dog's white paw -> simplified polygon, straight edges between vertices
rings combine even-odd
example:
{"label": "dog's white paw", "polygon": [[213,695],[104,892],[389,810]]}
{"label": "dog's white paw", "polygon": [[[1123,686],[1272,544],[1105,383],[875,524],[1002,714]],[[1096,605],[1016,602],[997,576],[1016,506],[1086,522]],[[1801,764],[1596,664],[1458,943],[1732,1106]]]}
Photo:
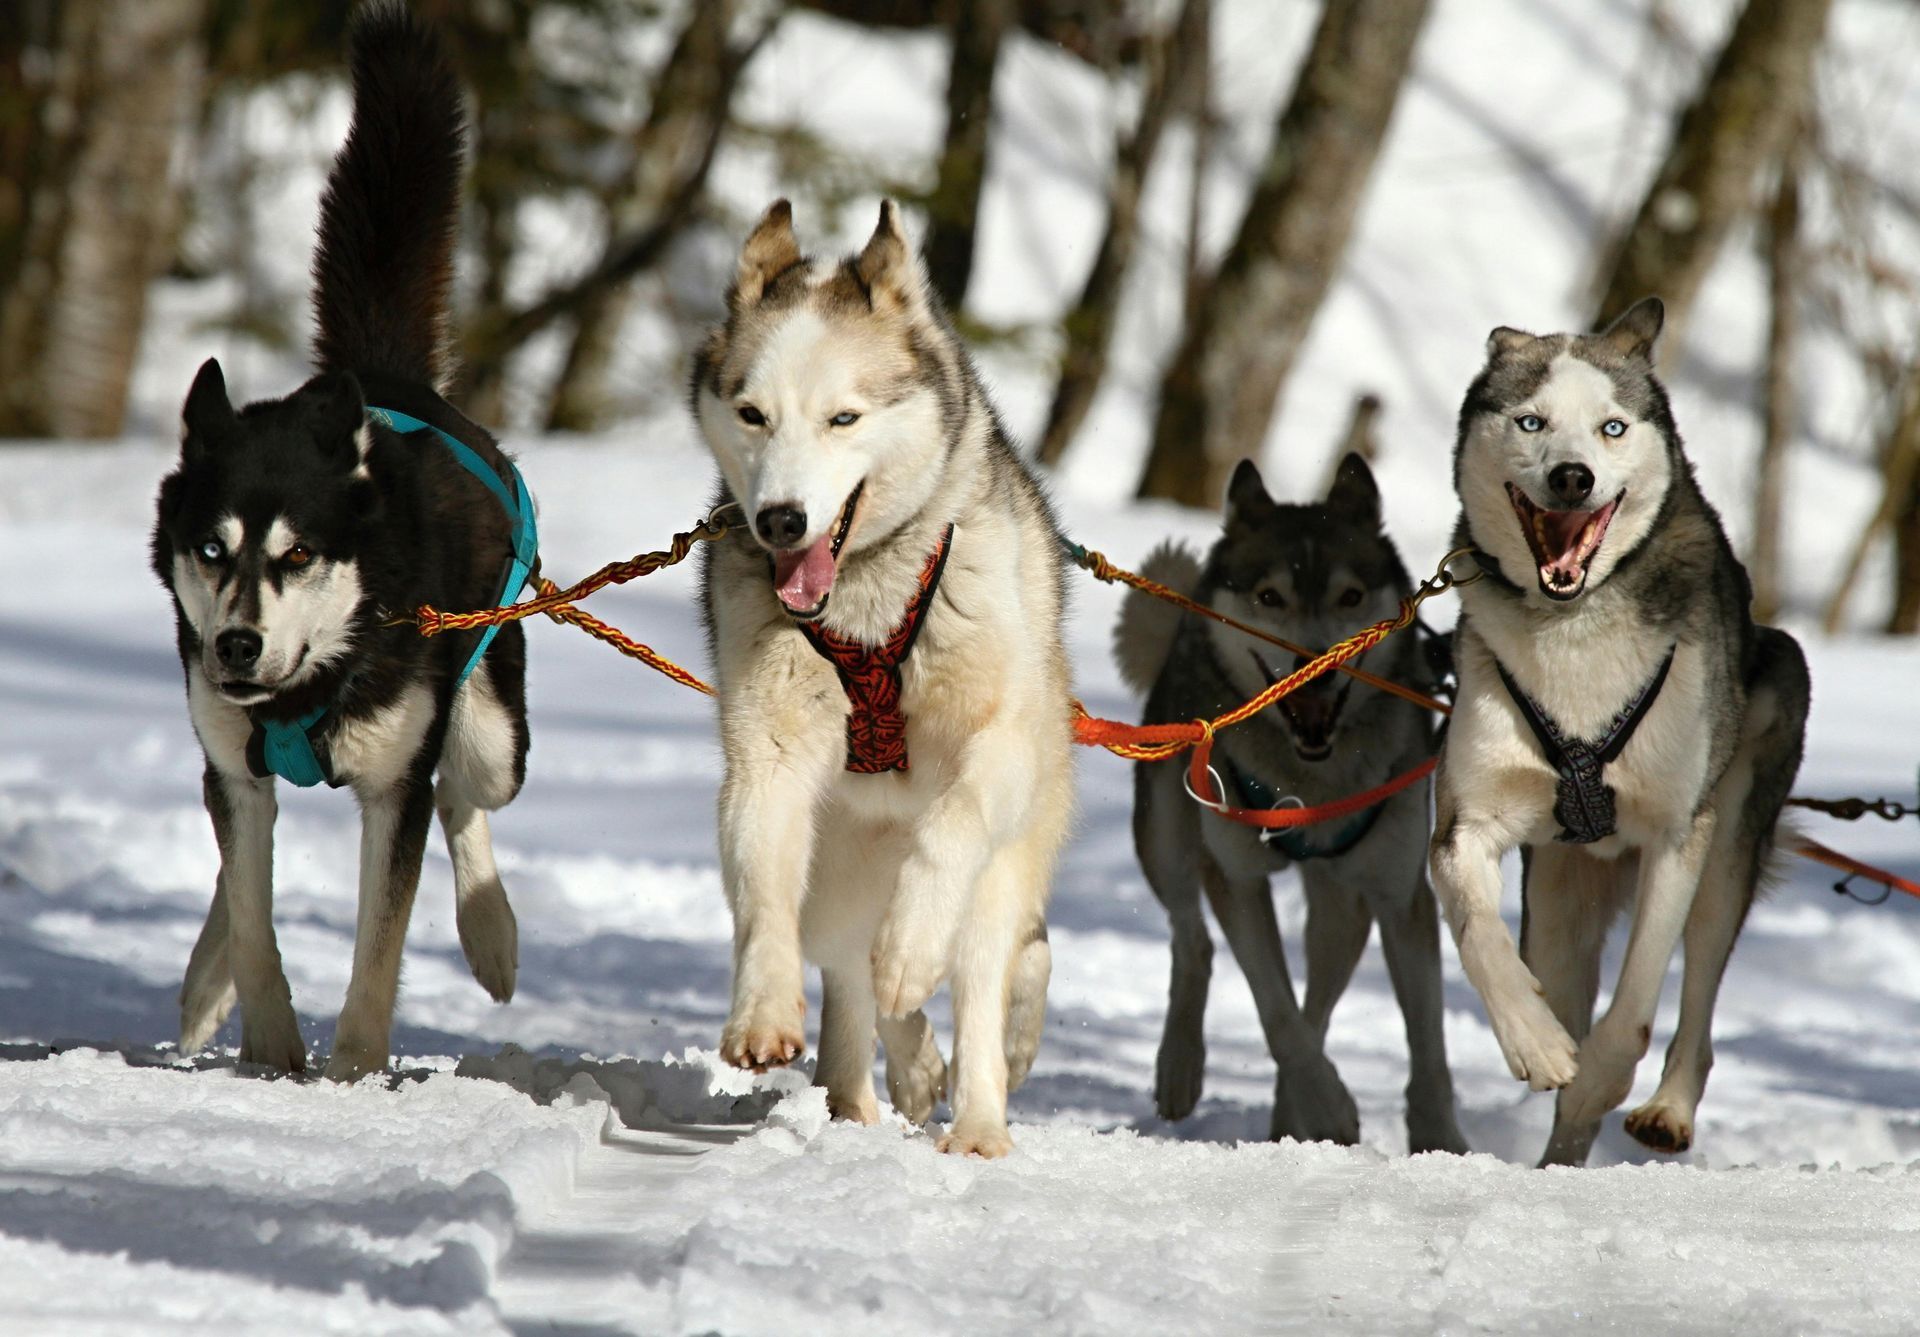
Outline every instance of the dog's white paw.
{"label": "dog's white paw", "polygon": [[327,1081],[343,1084],[353,1084],[369,1074],[386,1071],[389,1056],[384,1036],[377,1042],[369,1038],[355,1038],[348,1027],[337,1028],[334,1046],[323,1073]]}
{"label": "dog's white paw", "polygon": [[1013,1149],[1014,1144],[1007,1126],[1002,1123],[956,1123],[937,1143],[938,1150],[944,1154],[976,1156],[985,1159],[996,1159],[1008,1155]]}
{"label": "dog's white paw", "polygon": [[831,1087],[825,1092],[830,1118],[870,1126],[879,1123],[879,1109],[876,1097],[870,1087],[864,1091],[852,1094],[836,1093]]}
{"label": "dog's white paw", "polygon": [[785,1004],[773,1003],[763,998],[753,999],[730,1016],[723,1030],[720,1049],[723,1059],[733,1066],[760,1071],[789,1064],[804,1051],[804,997],[796,996]]}
{"label": "dog's white paw", "polygon": [[517,921],[503,888],[497,880],[492,880],[463,897],[459,902],[456,915],[458,934],[464,954],[474,977],[495,1001],[504,1003],[511,1000],[515,989],[517,972]]}
{"label": "dog's white paw", "polygon": [[920,1034],[915,1042],[900,1046],[906,1052],[897,1052],[890,1044],[886,1056],[886,1082],[890,1100],[896,1111],[916,1125],[924,1126],[931,1117],[936,1104],[946,1091],[947,1067],[925,1018],[916,1016],[907,1019],[909,1024],[917,1021]]}
{"label": "dog's white paw", "polygon": [[242,1041],[238,1061],[290,1073],[306,1071],[306,1045],[300,1034],[296,1017],[289,1001],[283,997],[242,1008],[241,1023]]}
{"label": "dog's white paw", "polygon": [[1625,1128],[1629,1135],[1651,1150],[1666,1154],[1680,1154],[1690,1149],[1694,1131],[1692,1112],[1657,1098],[1631,1112],[1625,1119]]}
{"label": "dog's white paw", "polygon": [[1512,1075],[1537,1091],[1560,1089],[1571,1083],[1578,1073],[1577,1045],[1543,1001],[1536,998],[1518,1000],[1506,1013],[1492,1014],[1495,1033]]}
{"label": "dog's white paw", "polygon": [[891,913],[882,924],[871,953],[871,962],[876,1002],[881,1016],[902,1017],[922,1007],[942,982],[948,972],[948,952],[928,942],[926,936],[902,925]]}

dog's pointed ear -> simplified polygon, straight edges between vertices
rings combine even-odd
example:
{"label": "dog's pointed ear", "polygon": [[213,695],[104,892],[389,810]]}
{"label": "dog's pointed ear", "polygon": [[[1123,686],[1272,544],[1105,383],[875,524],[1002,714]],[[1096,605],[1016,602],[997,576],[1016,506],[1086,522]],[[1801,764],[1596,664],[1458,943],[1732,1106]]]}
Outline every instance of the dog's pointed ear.
{"label": "dog's pointed ear", "polygon": [[1487,340],[1487,355],[1489,360],[1520,352],[1536,341],[1537,336],[1512,327],[1500,326],[1491,331]]}
{"label": "dog's pointed ear", "polygon": [[897,204],[890,198],[881,202],[876,228],[855,262],[856,273],[868,293],[870,304],[876,312],[915,308],[924,300],[926,277],[921,261],[906,236]]}
{"label": "dog's pointed ear", "polygon": [[357,467],[363,462],[371,443],[366,417],[364,396],[357,378],[349,372],[329,372],[314,378],[299,392],[306,403],[308,419],[315,443],[328,462],[344,471]]}
{"label": "dog's pointed ear", "polygon": [[771,205],[744,244],[738,260],[735,277],[728,295],[729,305],[736,309],[751,306],[759,301],[767,288],[778,275],[803,260],[792,228],[792,209],[789,201],[782,197]]}
{"label": "dog's pointed ear", "polygon": [[1327,509],[1376,529],[1381,525],[1381,497],[1371,469],[1364,458],[1356,452],[1349,452],[1340,463],[1324,504]]}
{"label": "dog's pointed ear", "polygon": [[192,384],[182,410],[183,436],[183,453],[203,452],[219,440],[235,418],[221,367],[216,358],[209,358],[200,367]]}
{"label": "dog's pointed ear", "polygon": [[1227,491],[1227,517],[1230,522],[1237,520],[1256,521],[1262,519],[1274,509],[1275,503],[1265,488],[1258,468],[1251,459],[1242,459],[1237,465],[1229,483]]}
{"label": "dog's pointed ear", "polygon": [[1602,344],[1623,357],[1651,362],[1654,345],[1664,325],[1664,303],[1658,296],[1648,296],[1638,301],[1618,317],[1598,336]]}

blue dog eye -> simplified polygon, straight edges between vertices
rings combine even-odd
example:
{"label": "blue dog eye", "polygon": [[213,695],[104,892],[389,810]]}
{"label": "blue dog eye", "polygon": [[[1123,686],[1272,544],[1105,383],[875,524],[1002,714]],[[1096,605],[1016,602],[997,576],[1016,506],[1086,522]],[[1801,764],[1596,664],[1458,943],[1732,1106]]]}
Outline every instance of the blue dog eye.
{"label": "blue dog eye", "polygon": [[198,549],[199,556],[204,560],[210,563],[219,562],[225,558],[226,552],[224,545],[219,539],[209,539],[201,544]]}
{"label": "blue dog eye", "polygon": [[1522,431],[1531,433],[1540,431],[1545,425],[1545,421],[1540,416],[1533,414],[1525,414],[1520,416],[1515,420]]}
{"label": "blue dog eye", "polygon": [[1627,429],[1627,425],[1622,419],[1609,419],[1601,426],[1603,434],[1611,438],[1617,438],[1623,436]]}
{"label": "blue dog eye", "polygon": [[860,415],[851,411],[843,411],[830,418],[830,425],[838,427],[847,427],[858,421]]}

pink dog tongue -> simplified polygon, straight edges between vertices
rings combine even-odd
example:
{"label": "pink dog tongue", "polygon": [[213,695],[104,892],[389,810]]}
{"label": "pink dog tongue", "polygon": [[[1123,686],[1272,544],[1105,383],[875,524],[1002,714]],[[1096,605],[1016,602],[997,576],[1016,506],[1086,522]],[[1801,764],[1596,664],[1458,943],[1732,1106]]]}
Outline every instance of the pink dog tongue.
{"label": "pink dog tongue", "polygon": [[1542,547],[1550,554],[1546,569],[1570,578],[1578,573],[1579,565],[1580,536],[1587,524],[1595,518],[1592,513],[1548,511],[1542,515],[1544,540]]}
{"label": "pink dog tongue", "polygon": [[787,608],[796,612],[807,612],[817,607],[830,591],[837,573],[837,565],[832,550],[832,536],[830,532],[802,551],[777,553],[774,557],[776,594]]}

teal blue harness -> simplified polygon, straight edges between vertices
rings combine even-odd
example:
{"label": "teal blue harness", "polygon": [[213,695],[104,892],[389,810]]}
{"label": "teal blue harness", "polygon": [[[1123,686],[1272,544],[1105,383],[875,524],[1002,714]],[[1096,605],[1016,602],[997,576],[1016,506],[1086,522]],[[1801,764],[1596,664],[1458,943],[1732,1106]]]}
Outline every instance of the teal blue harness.
{"label": "teal blue harness", "polygon": [[[1351,818],[1338,828],[1330,844],[1324,847],[1309,843],[1305,830],[1281,828],[1261,831],[1260,839],[1295,862],[1319,859],[1337,858],[1353,850],[1368,834],[1381,812],[1384,800]],[[1245,806],[1250,809],[1271,810],[1282,806],[1281,796],[1264,782],[1235,766],[1222,755],[1217,754],[1216,765],[1223,765],[1228,779],[1239,789]]]}
{"label": "teal blue harness", "polygon": [[[365,410],[370,421],[404,436],[425,430],[436,434],[461,466],[482,482],[499,501],[512,526],[512,553],[499,602],[502,607],[512,604],[530,580],[538,552],[537,526],[530,495],[518,468],[506,461],[513,485],[511,490],[480,454],[442,428],[397,410],[370,406]],[[325,753],[324,727],[329,708],[322,706],[291,721],[256,720],[248,751],[249,768],[261,779],[274,774],[301,788],[313,787],[323,781],[337,786]],[[454,683],[456,692],[474,671],[500,628],[487,626]]]}

